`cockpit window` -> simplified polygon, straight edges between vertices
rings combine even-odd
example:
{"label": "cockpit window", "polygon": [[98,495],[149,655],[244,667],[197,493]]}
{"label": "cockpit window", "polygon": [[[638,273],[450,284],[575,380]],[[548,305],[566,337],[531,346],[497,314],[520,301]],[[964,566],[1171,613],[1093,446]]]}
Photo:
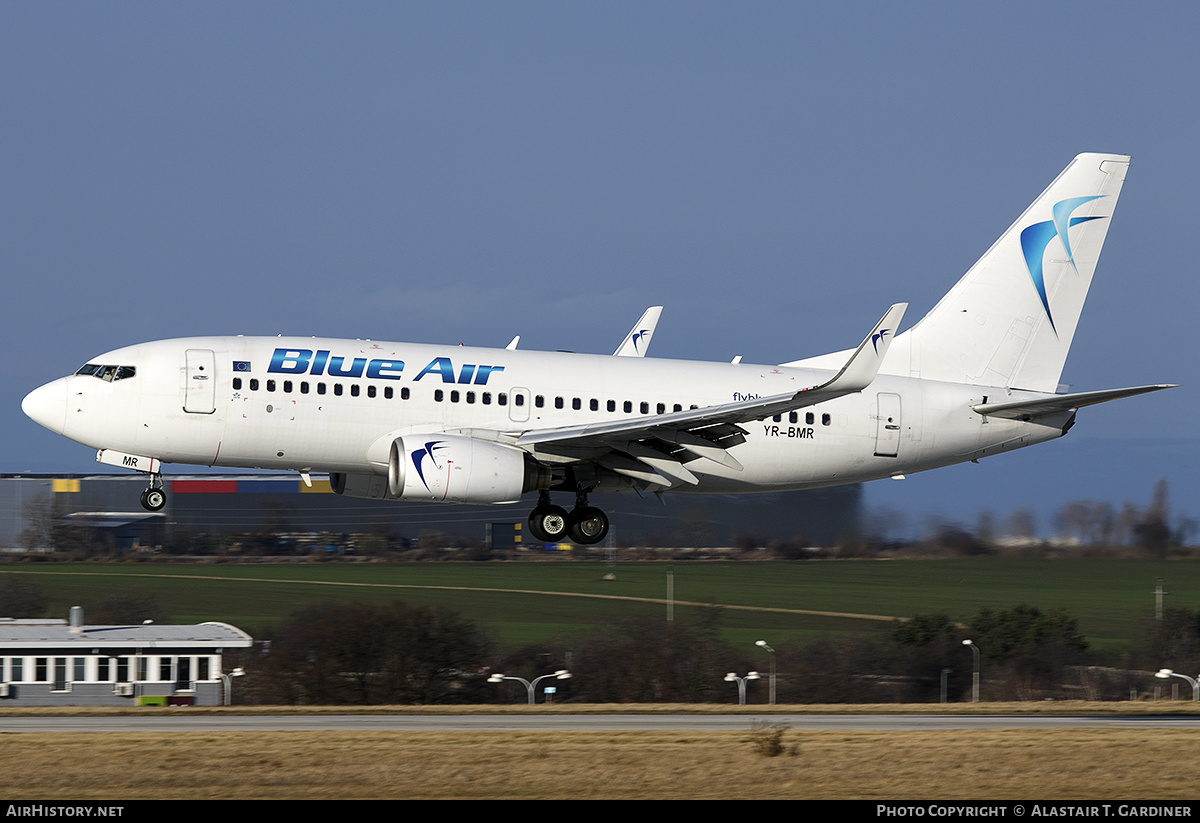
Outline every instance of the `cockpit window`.
{"label": "cockpit window", "polygon": [[135,377],[136,372],[135,367],[123,365],[87,364],[76,371],[77,375],[90,375],[109,382]]}

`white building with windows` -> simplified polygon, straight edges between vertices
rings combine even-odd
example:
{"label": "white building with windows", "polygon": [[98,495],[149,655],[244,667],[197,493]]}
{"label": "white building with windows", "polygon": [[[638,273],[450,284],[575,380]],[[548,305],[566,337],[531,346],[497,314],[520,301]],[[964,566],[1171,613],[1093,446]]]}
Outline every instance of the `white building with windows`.
{"label": "white building with windows", "polygon": [[253,639],[240,629],[221,622],[208,622],[196,625],[140,625],[84,626],[82,608],[72,607],[70,620],[39,620],[0,618],[0,706],[55,706],[220,705],[222,701],[222,657],[226,650],[251,647]]}

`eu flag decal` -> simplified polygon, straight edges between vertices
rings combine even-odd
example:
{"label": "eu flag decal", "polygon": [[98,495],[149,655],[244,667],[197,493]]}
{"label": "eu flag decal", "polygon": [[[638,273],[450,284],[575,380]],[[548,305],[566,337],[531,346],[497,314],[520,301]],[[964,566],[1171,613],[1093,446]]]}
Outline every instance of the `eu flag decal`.
{"label": "eu flag decal", "polygon": [[233,361],[233,372],[252,372],[250,361]]}

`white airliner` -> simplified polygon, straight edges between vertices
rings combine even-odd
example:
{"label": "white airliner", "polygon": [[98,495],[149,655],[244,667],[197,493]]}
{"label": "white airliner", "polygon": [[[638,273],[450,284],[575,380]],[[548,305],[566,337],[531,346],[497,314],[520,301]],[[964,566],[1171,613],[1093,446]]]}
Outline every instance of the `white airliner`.
{"label": "white airliner", "polygon": [[[143,343],[96,356],[74,374],[41,386],[24,398],[23,411],[39,424],[97,450],[98,461],[149,473],[142,504],[151,511],[164,507],[163,462],[297,471],[309,483],[309,472],[324,471],[339,494],[372,499],[512,504],[531,491],[539,495],[528,524],[538,540],[597,543],[608,533],[608,517],[588,502],[589,493],[638,492],[732,493],[808,489],[892,477],[981,458],[1060,437],[1073,425],[1079,407],[1169,387],[1156,385],[1068,394],[1055,392],[1130,159],[1124,155],[1080,154],[920,322],[897,335],[906,304],[894,304],[854,350],[775,365],[678,361],[642,357],[661,308],[649,309],[612,356],[516,350],[517,339],[505,349],[293,337],[203,337]],[[575,496],[571,512],[551,502],[551,491]]]}

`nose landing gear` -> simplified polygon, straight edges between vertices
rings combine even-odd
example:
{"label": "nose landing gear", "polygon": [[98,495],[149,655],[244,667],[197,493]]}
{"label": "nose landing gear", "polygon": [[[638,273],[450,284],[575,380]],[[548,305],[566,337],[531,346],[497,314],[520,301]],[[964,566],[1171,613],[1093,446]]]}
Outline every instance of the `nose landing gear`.
{"label": "nose landing gear", "polygon": [[166,497],[162,482],[161,475],[150,474],[150,485],[141,495],[140,501],[142,506],[148,511],[157,512],[164,508],[166,501]]}

